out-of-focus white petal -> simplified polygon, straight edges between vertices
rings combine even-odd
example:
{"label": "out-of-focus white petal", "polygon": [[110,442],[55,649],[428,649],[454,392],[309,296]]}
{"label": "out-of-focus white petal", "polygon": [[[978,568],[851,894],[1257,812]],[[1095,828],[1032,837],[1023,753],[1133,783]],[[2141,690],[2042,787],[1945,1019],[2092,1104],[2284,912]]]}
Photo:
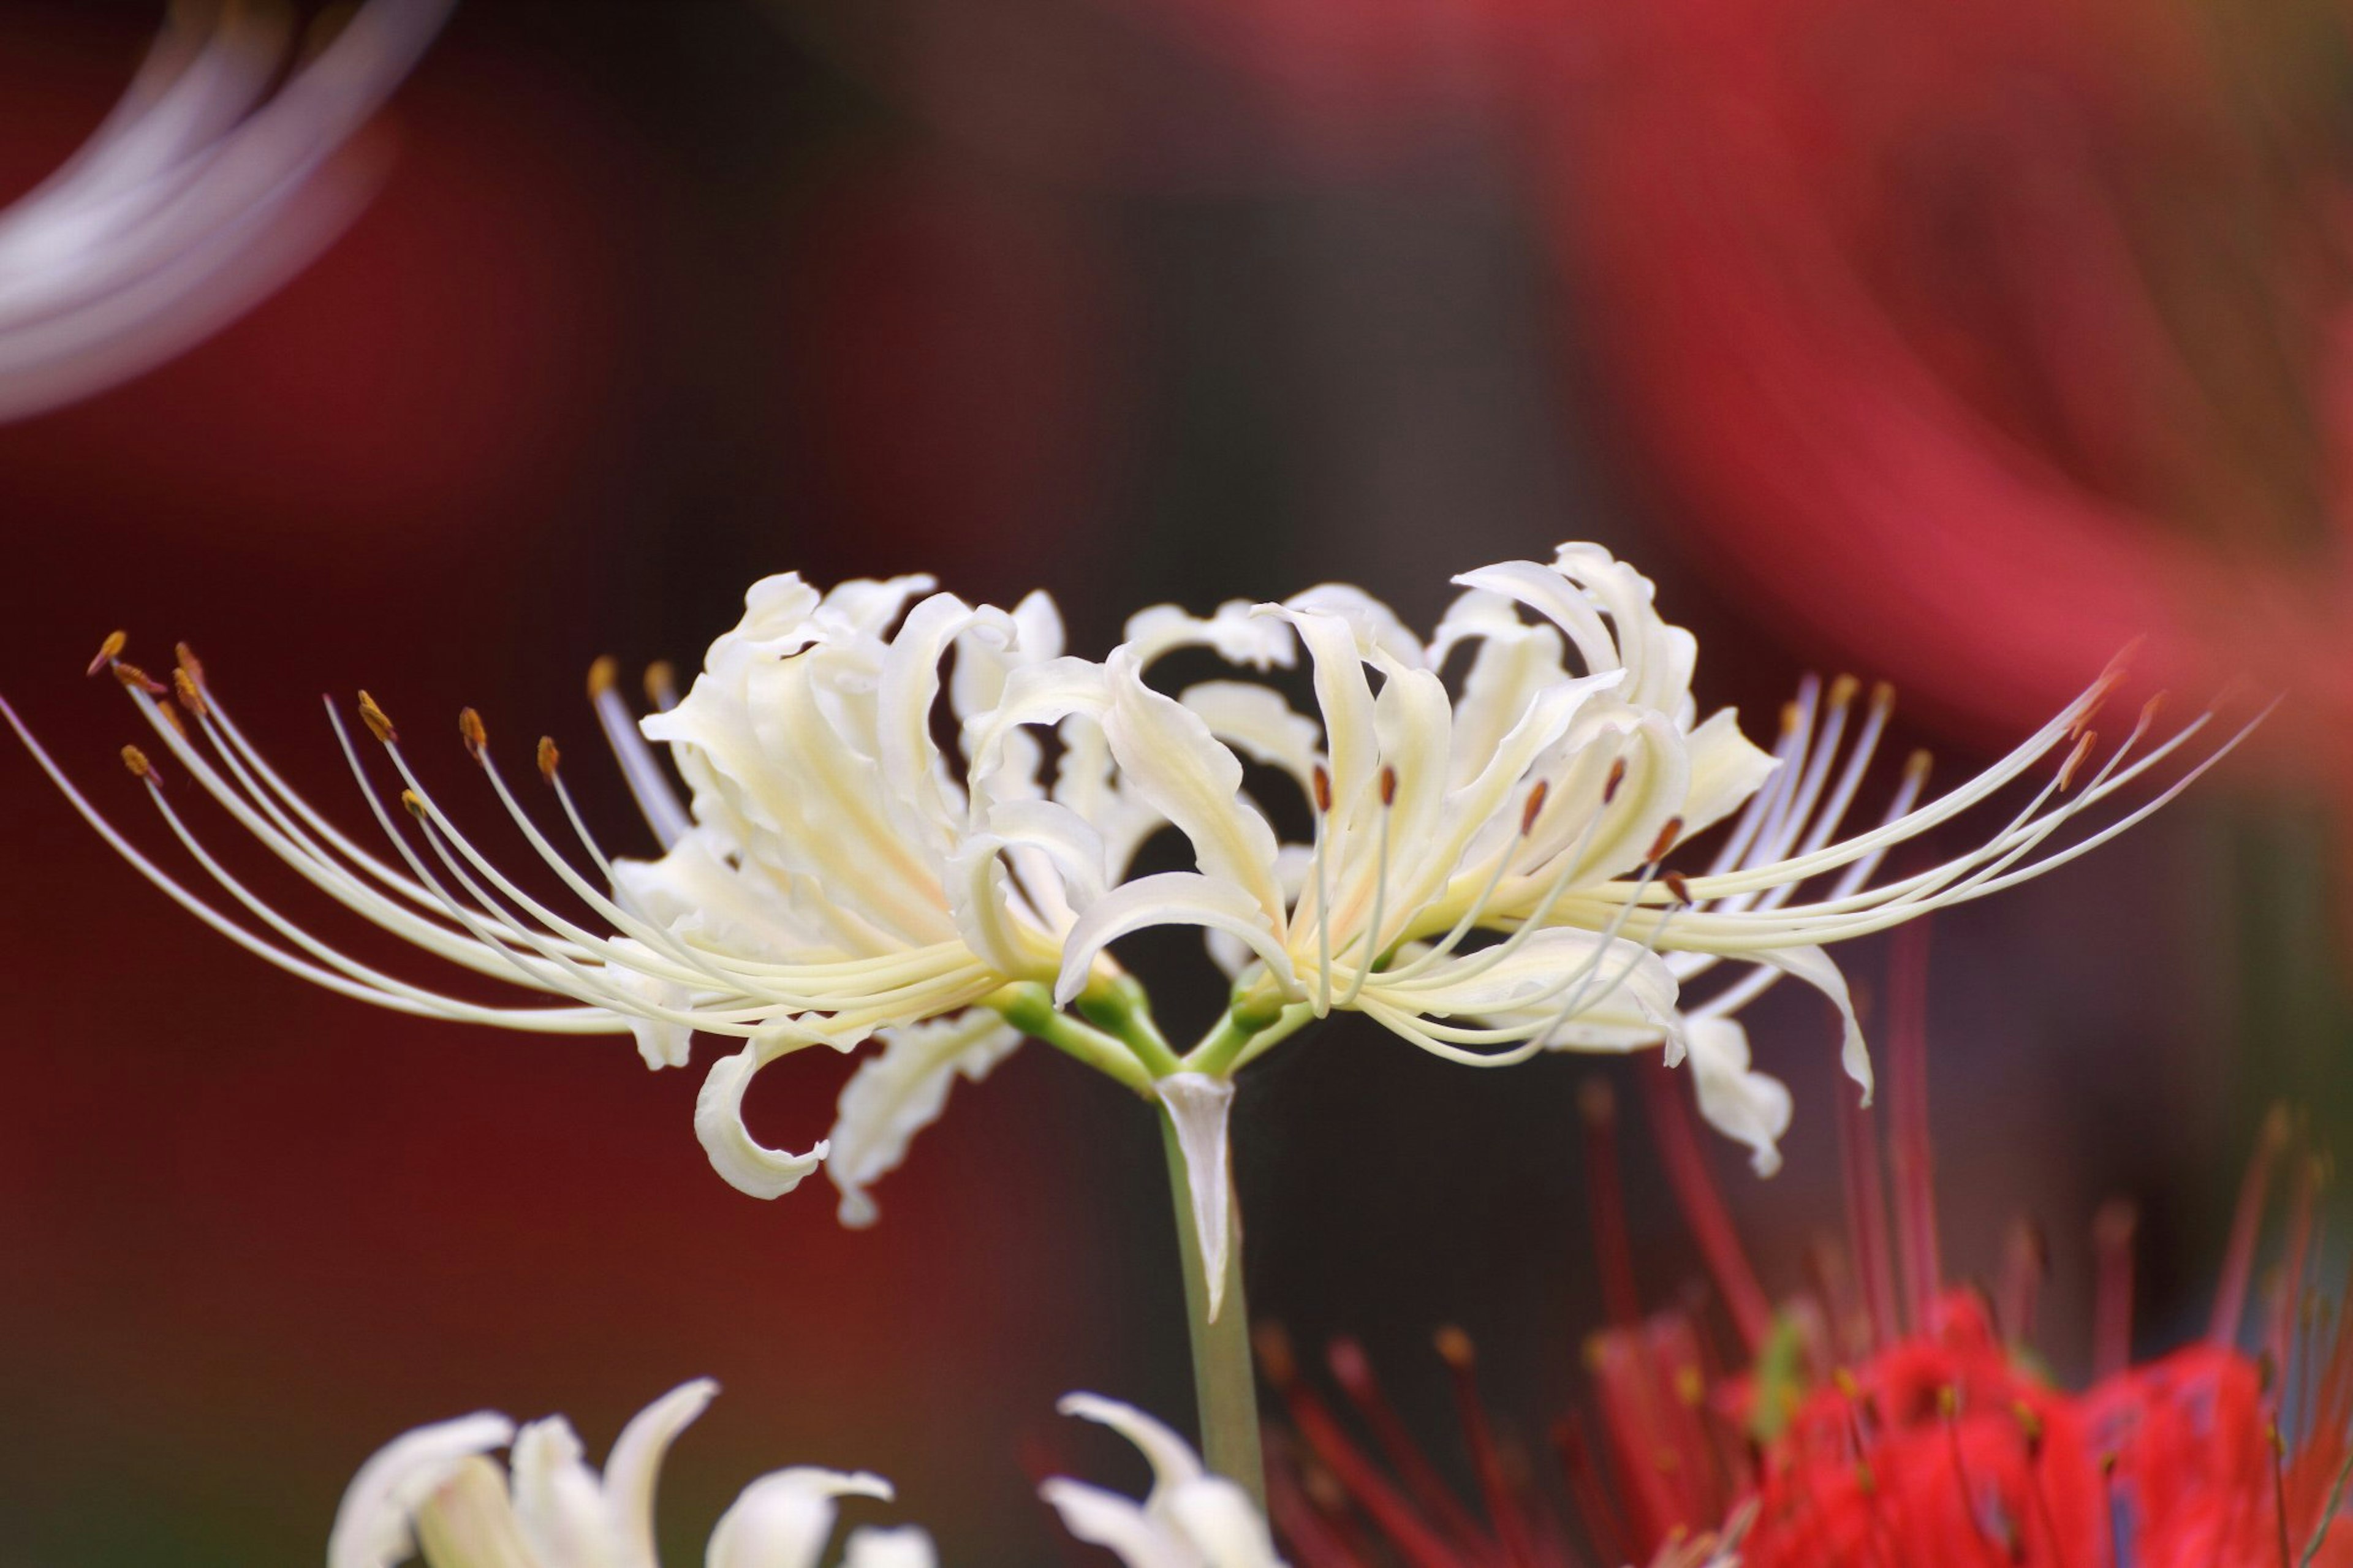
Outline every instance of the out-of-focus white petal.
{"label": "out-of-focus white petal", "polygon": [[1170,1489],[1158,1502],[1159,1510],[1210,1568],[1282,1568],[1266,1518],[1240,1486],[1223,1477],[1208,1476]]}
{"label": "out-of-focus white petal", "polygon": [[742,1101],[753,1076],[775,1053],[754,1041],[738,1053],[715,1060],[698,1095],[694,1128],[714,1170],[739,1191],[770,1200],[793,1190],[825,1161],[830,1146],[822,1141],[806,1154],[795,1154],[761,1144],[743,1123]]}
{"label": "out-of-focus white petal", "polygon": [[919,1527],[909,1525],[887,1528],[866,1526],[851,1531],[845,1547],[840,1568],[936,1568],[937,1555],[930,1536]]}
{"label": "out-of-focus white petal", "polygon": [[957,1017],[888,1030],[881,1051],[865,1058],[844,1088],[827,1145],[826,1171],[840,1194],[839,1218],[844,1225],[858,1227],[873,1224],[878,1213],[867,1188],[903,1162],[913,1136],[941,1115],[956,1076],[977,1083],[1024,1038],[993,1014],[977,1010]]}
{"label": "out-of-focus white petal", "polygon": [[614,1521],[597,1477],[585,1462],[583,1446],[565,1419],[553,1416],[524,1426],[515,1436],[509,1460],[514,1509],[521,1530],[541,1568],[621,1568]]}
{"label": "out-of-focus white petal", "polygon": [[1133,1405],[1088,1393],[1076,1392],[1064,1395],[1055,1406],[1060,1414],[1107,1426],[1124,1437],[1143,1454],[1154,1472],[1155,1491],[1194,1480],[1208,1473],[1190,1445],[1169,1426]]}
{"label": "out-of-focus white petal", "polygon": [[417,1552],[434,1568],[540,1568],[516,1517],[504,1472],[494,1461],[478,1456],[462,1460],[456,1470],[423,1500],[413,1516]]}
{"label": "out-of-focus white petal", "polygon": [[1778,1139],[1788,1131],[1794,1105],[1790,1092],[1780,1080],[1752,1069],[1750,1046],[1744,1027],[1734,1019],[1701,1016],[1688,1020],[1685,1037],[1696,1100],[1703,1116],[1720,1131],[1750,1148],[1752,1166],[1759,1176],[1770,1176],[1780,1167]]}
{"label": "out-of-focus white petal", "polygon": [[1287,995],[1297,989],[1290,961],[1263,909],[1250,894],[1230,883],[1194,873],[1166,872],[1135,879],[1107,893],[1077,921],[1064,939],[1063,963],[1056,994],[1058,1004],[1066,1005],[1082,990],[1096,955],[1116,939],[1137,930],[1158,925],[1194,925],[1224,931],[1247,945],[1263,961]]}
{"label": "out-of-focus white petal", "polygon": [[705,1568],[818,1568],[819,1555],[832,1534],[839,1499],[850,1495],[889,1501],[893,1494],[890,1483],[872,1474],[839,1472],[809,1467],[796,1467],[761,1477],[745,1488],[719,1521],[709,1542]]}
{"label": "out-of-focus white petal", "polygon": [[652,1503],[660,1465],[675,1437],[704,1411],[719,1387],[713,1380],[699,1377],[670,1392],[634,1416],[615,1441],[604,1468],[603,1487],[622,1568],[659,1568],[652,1527]]}
{"label": "out-of-focus white petal", "polygon": [[1039,1485],[1039,1497],[1057,1511],[1066,1531],[1079,1542],[1110,1550],[1126,1568],[1204,1568],[1198,1560],[1132,1500],[1104,1489],[1062,1478],[1050,1478]]}
{"label": "out-of-focus white petal", "polygon": [[1281,769],[1307,788],[1321,749],[1321,731],[1314,721],[1296,711],[1272,688],[1240,681],[1216,680],[1198,683],[1180,692],[1178,702],[1200,718],[1216,737],[1261,763]]}
{"label": "out-of-focus white petal", "polygon": [[1068,1531],[1082,1541],[1111,1549],[1128,1568],[1282,1568],[1266,1521],[1244,1491],[1231,1480],[1207,1473],[1191,1447],[1170,1428],[1133,1406],[1093,1394],[1071,1394],[1058,1403],[1060,1411],[1112,1426],[1142,1450],[1155,1473],[1152,1490],[1142,1503],[1063,1478],[1049,1479],[1039,1493],[1057,1510]]}
{"label": "out-of-focus white petal", "polygon": [[328,1540],[328,1568],[385,1568],[406,1560],[414,1551],[411,1519],[427,1496],[452,1477],[466,1460],[506,1445],[515,1434],[512,1423],[502,1415],[483,1412],[413,1430],[389,1443],[363,1464],[344,1491]]}
{"label": "out-of-focus white petal", "polygon": [[1219,1315],[1229,1261],[1231,1198],[1229,1124],[1235,1087],[1230,1079],[1218,1079],[1193,1072],[1175,1072],[1158,1079],[1154,1088],[1172,1122],[1186,1167],[1193,1218],[1207,1289],[1207,1320],[1214,1323]]}
{"label": "out-of-focus white petal", "polygon": [[1132,616],[1124,628],[1121,644],[1145,668],[1176,648],[1189,647],[1209,647],[1229,663],[1258,668],[1289,668],[1293,661],[1293,643],[1282,627],[1258,617],[1256,605],[1236,599],[1220,605],[1208,619],[1197,618],[1175,605],[1153,605]]}

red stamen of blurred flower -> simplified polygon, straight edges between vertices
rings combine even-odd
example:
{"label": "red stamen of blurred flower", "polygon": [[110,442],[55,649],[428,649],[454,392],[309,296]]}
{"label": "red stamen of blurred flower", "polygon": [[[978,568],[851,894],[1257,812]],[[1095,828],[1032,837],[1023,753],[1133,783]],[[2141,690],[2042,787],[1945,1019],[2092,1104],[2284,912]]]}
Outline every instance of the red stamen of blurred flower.
{"label": "red stamen of blurred flower", "polygon": [[2097,1211],[2093,1228],[2095,1271],[2093,1365],[2095,1381],[2123,1373],[2129,1363],[2132,1311],[2133,1269],[2132,1247],[2137,1217],[2132,1204],[2113,1200]]}
{"label": "red stamen of blurred flower", "polygon": [[1369,1360],[1358,1342],[1338,1337],[1326,1347],[1326,1364],[1334,1378],[1370,1429],[1385,1458],[1421,1510],[1438,1521],[1468,1556],[1480,1556],[1493,1550],[1481,1527],[1454,1495],[1417,1446],[1380,1386]]}
{"label": "red stamen of blurred flower", "polygon": [[1747,1354],[1755,1356],[1771,1327],[1771,1307],[1743,1247],[1697,1142],[1677,1074],[1656,1057],[1645,1057],[1639,1070],[1648,1114],[1671,1186]]}
{"label": "red stamen of blurred flower", "polygon": [[1513,1493],[1492,1428],[1478,1393],[1475,1346],[1460,1327],[1440,1328],[1434,1339],[1435,1346],[1451,1376],[1460,1421],[1485,1506],[1511,1568],[1538,1568],[1529,1523]]}
{"label": "red stamen of blurred flower", "polygon": [[1641,1324],[1642,1313],[1628,1232],[1617,1149],[1615,1097],[1607,1081],[1597,1076],[1587,1079],[1579,1088],[1578,1105],[1585,1127],[1584,1143],[1588,1196],[1597,1259],[1609,1318],[1613,1327],[1630,1331]]}
{"label": "red stamen of blurred flower", "polygon": [[1572,1418],[1556,1424],[1552,1433],[1555,1447],[1561,1459],[1565,1482],[1588,1539],[1596,1552],[1607,1563],[1624,1563],[1630,1560],[1627,1528],[1611,1504],[1581,1424]]}
{"label": "red stamen of blurred flower", "polygon": [[1869,1325],[1871,1349],[1879,1350],[1893,1342],[1896,1334],[1896,1310],[1894,1282],[1886,1254],[1886,1220],[1885,1199],[1870,1110],[1842,1087],[1836,1095],[1849,1249]]}
{"label": "red stamen of blurred flower", "polygon": [[2274,1106],[2266,1117],[2239,1194],[2209,1333],[2209,1342],[2220,1347],[2236,1344],[2253,1269],[2253,1259],[2272,1167],[2288,1141],[2289,1126],[2285,1107]]}
{"label": "red stamen of blurred flower", "polygon": [[1354,1442],[1333,1415],[1296,1374],[1296,1363],[1286,1335],[1271,1323],[1255,1330],[1253,1339],[1262,1370],[1284,1404],[1292,1424],[1313,1453],[1370,1519],[1410,1568],[1462,1568],[1462,1560],[1449,1542],[1431,1528]]}
{"label": "red stamen of blurred flower", "polygon": [[2006,1340],[2015,1346],[2032,1342],[2034,1315],[2042,1283],[2049,1269],[2048,1246],[2039,1227],[2028,1219],[2014,1223],[2007,1238],[1996,1307],[1999,1325]]}
{"label": "red stamen of blurred flower", "polygon": [[1927,1316],[1941,1292],[1941,1268],[1934,1201],[1934,1182],[1926,1083],[1926,975],[1928,921],[1922,919],[1898,930],[1894,936],[1889,990],[1891,1040],[1889,1079],[1892,1121],[1889,1164],[1894,1185],[1896,1239],[1901,1262],[1906,1320],[1913,1332],[1926,1332],[1934,1326]]}

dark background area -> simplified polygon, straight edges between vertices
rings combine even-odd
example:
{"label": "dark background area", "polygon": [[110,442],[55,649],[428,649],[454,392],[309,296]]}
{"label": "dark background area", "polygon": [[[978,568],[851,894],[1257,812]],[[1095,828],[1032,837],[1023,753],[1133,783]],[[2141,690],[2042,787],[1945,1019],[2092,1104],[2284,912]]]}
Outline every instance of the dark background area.
{"label": "dark background area", "polygon": [[[1590,340],[1618,302],[1580,289],[1513,102],[1427,52],[1304,81],[1225,53],[1199,13],[1066,0],[958,20],[942,8],[504,2],[463,5],[387,121],[398,156],[375,205],[307,274],[215,340],[130,386],[0,431],[0,691],[142,844],[164,838],[114,758],[134,719],[81,665],[116,626],[153,667],[185,637],[249,734],[341,821],[363,820],[316,701],[366,685],[454,784],[458,707],[478,705],[498,736],[554,733],[606,843],[638,847],[625,795],[597,764],[581,675],[597,654],[692,664],[759,574],[933,572],[970,598],[1052,590],[1083,653],[1100,654],[1129,608],[1357,582],[1428,626],[1457,571],[1590,537],[1651,573],[1670,616],[1700,633],[1703,704],[1737,702],[1759,739],[1800,673],[1841,656],[1838,625],[1792,623],[1680,518]],[[881,1226],[842,1232],[822,1184],[762,1205],[712,1175],[689,1128],[699,1069],[648,1076],[625,1042],[511,1037],[372,1013],[277,974],[213,938],[114,861],[19,755],[0,761],[0,1526],[10,1559],[62,1567],[311,1562],[351,1470],[403,1428],[478,1407],[572,1414],[596,1455],[632,1410],[691,1374],[725,1390],[665,1474],[662,1536],[679,1563],[744,1480],[786,1462],[876,1468],[956,1563],[1040,1562],[1054,1539],[1029,1485],[1041,1464],[1130,1483],[1134,1460],[1050,1414],[1055,1394],[1087,1387],[1181,1415],[1189,1390],[1157,1139],[1142,1107],[1056,1056],[1028,1050],[956,1102],[881,1189]],[[1948,1268],[1989,1273],[2013,1215],[2039,1217],[2056,1255],[2046,1344],[2063,1373],[2086,1362],[2089,1215],[2116,1192],[2141,1201],[2143,1348],[2196,1331],[2251,1130],[2274,1095],[2335,1123],[2327,795],[2260,754],[2107,853],[1936,924],[1931,1032]],[[1498,1408],[1526,1432],[1584,1394],[1578,1344],[1600,1315],[1580,1181],[1577,1086],[1623,1065],[1558,1057],[1494,1074],[1447,1067],[1351,1018],[1287,1046],[1246,1079],[1237,1132],[1255,1309],[1307,1340],[1358,1332],[1450,1458],[1436,1325],[1472,1330]],[[29,187],[97,123],[157,20],[148,5],[0,7],[0,184]],[[1803,1238],[1838,1222],[1833,1022],[1810,996],[1775,994],[1751,1016],[1759,1058],[1799,1091],[1786,1172],[1759,1184],[1729,1145],[1708,1145],[1770,1286],[1799,1286]],[[1639,1130],[1628,1177],[1642,1283],[1662,1300],[1696,1268]],[[762,1078],[754,1123],[797,1148],[823,1131],[847,1063],[800,1058]],[[1936,700],[1905,725],[1957,780],[2005,732]],[[1867,942],[1844,958],[1873,986],[1885,955]]]}

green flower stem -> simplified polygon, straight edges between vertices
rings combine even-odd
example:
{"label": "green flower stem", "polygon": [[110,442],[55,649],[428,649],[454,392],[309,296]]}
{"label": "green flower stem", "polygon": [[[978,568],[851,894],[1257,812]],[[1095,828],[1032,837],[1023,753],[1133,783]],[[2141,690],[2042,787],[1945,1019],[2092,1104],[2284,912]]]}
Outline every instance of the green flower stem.
{"label": "green flower stem", "polygon": [[1015,1028],[1060,1049],[1145,1096],[1151,1095],[1154,1078],[1125,1043],[1060,1011],[1055,1005],[1050,989],[1037,983],[1018,983],[1002,987],[985,1001]]}
{"label": "green flower stem", "polygon": [[1228,1223],[1232,1227],[1221,1309],[1217,1322],[1208,1321],[1208,1285],[1194,1218],[1187,1170],[1172,1120],[1164,1109],[1159,1114],[1181,1256],[1203,1459],[1209,1469],[1243,1486],[1263,1511],[1266,1504],[1258,1406],[1241,1265],[1240,1214],[1238,1194],[1230,1198]]}
{"label": "green flower stem", "polygon": [[1076,1000],[1080,1013],[1123,1042],[1155,1079],[1182,1069],[1180,1062],[1152,1018],[1148,997],[1140,983],[1131,976],[1122,975],[1113,981],[1091,983]]}
{"label": "green flower stem", "polygon": [[1244,1063],[1303,1026],[1313,1016],[1311,1007],[1304,1003],[1289,1005],[1240,999],[1182,1060],[1183,1069],[1214,1077],[1228,1077]]}

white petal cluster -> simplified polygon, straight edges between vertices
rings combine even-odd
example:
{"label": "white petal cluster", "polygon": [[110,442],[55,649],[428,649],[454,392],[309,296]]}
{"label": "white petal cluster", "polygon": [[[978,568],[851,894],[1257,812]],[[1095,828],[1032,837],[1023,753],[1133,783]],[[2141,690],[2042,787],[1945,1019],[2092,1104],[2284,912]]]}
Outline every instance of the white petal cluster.
{"label": "white petal cluster", "polygon": [[[563,1000],[501,1005],[390,974],[290,919],[211,852],[135,747],[124,753],[167,827],[227,901],[185,886],[114,828],[0,704],[37,761],[110,844],[197,917],[269,963],[351,996],[401,1012],[546,1032],[631,1035],[650,1068],[683,1065],[696,1032],[739,1042],[708,1069],[694,1122],[715,1169],[744,1191],[772,1198],[828,1166],[853,1225],[959,1079],[978,1080],[1025,1037],[1045,1039],[1190,1119],[1186,1159],[1206,1192],[1222,1173],[1222,1100],[1201,1093],[1313,1019],[1352,1009],[1446,1059],[1493,1067],[1553,1048],[1689,1056],[1701,1110],[1768,1171],[1790,1114],[1787,1089],[1754,1068],[1736,1010],[1785,974],[1821,990],[1845,1016],[1845,1067],[1868,1093],[1871,1065],[1830,944],[2003,889],[2100,844],[2168,799],[2236,742],[2225,742],[2155,799],[2051,848],[2051,836],[2187,745],[2211,714],[2148,746],[2152,706],[2094,767],[2093,721],[2113,671],[1987,773],[1924,805],[1919,758],[1884,788],[1868,778],[1889,705],[1847,680],[1800,690],[1769,753],[1693,699],[1695,639],[1658,615],[1650,582],[1596,545],[1567,544],[1550,563],[1511,561],[1473,571],[1427,641],[1360,589],[1328,584],[1278,604],[1144,610],[1101,661],[1067,655],[1056,607],[1038,593],[1008,610],[967,603],[920,576],[817,588],[790,574],[759,582],[682,698],[661,678],[640,721],[603,669],[590,682],[598,720],[663,854],[650,861],[609,856],[588,831],[548,741],[534,758],[564,828],[545,832],[499,767],[486,726],[468,710],[459,731],[493,798],[566,898],[540,898],[460,830],[375,703],[359,703],[407,816],[385,802],[343,719],[329,710],[384,838],[372,849],[294,793],[238,729],[185,648],[168,685],[100,650],[164,754],[303,882],[460,971]],[[1228,1013],[1191,1052],[1169,1048],[1112,949],[1140,930],[1199,927],[1232,987]],[[827,1139],[804,1153],[765,1146],[744,1124],[745,1091],[765,1064],[814,1043],[846,1050],[873,1039]],[[2016,785],[2030,798],[1974,850],[1898,878],[1874,880],[1886,855]],[[1165,828],[1189,845],[1192,869],[1130,875],[1137,847]],[[1234,675],[1164,690],[1163,659],[1221,659]],[[1704,869],[1669,867],[1702,834],[1715,846]],[[1860,832],[1847,824],[1866,796],[1881,812]],[[2026,775],[2054,752],[2063,761],[2037,786]],[[1222,1241],[1204,1198],[1204,1253]]]}
{"label": "white petal cluster", "polygon": [[[717,1385],[701,1378],[670,1392],[630,1420],[615,1443],[601,1474],[586,1463],[581,1441],[561,1415],[517,1426],[505,1416],[485,1412],[421,1427],[395,1439],[364,1463],[347,1488],[330,1534],[326,1568],[390,1568],[419,1558],[430,1568],[660,1568],[651,1521],[658,1473],[672,1442],[708,1405]],[[1061,1477],[1044,1481],[1039,1492],[1076,1539],[1110,1549],[1128,1568],[1281,1568],[1266,1519],[1240,1486],[1208,1472],[1190,1447],[1168,1427],[1130,1405],[1092,1394],[1072,1393],[1059,1404],[1062,1413],[1106,1425],[1132,1441],[1153,1467],[1154,1486],[1142,1502]],[[893,1500],[892,1485],[873,1474],[794,1466],[754,1479],[716,1523],[705,1551],[705,1568],[822,1568],[844,1499]],[[849,1531],[836,1560],[840,1568],[936,1568],[934,1544],[921,1528],[862,1526]]]}
{"label": "white petal cluster", "polygon": [[[504,1416],[484,1413],[420,1428],[394,1440],[364,1465],[346,1490],[330,1536],[327,1568],[389,1568],[419,1556],[431,1568],[659,1568],[651,1521],[658,1470],[673,1439],[702,1411],[717,1389],[710,1380],[696,1380],[670,1392],[631,1420],[616,1441],[601,1475],[585,1462],[583,1447],[566,1420],[557,1415],[517,1427]],[[797,1467],[767,1474],[750,1484],[717,1522],[706,1550],[706,1568],[820,1568],[835,1531],[840,1499],[892,1499],[891,1485],[874,1475]],[[839,1559],[840,1568],[934,1568],[933,1543],[920,1529],[862,1527],[850,1532]],[[489,1457],[502,1447],[510,1451],[504,1467]]]}

